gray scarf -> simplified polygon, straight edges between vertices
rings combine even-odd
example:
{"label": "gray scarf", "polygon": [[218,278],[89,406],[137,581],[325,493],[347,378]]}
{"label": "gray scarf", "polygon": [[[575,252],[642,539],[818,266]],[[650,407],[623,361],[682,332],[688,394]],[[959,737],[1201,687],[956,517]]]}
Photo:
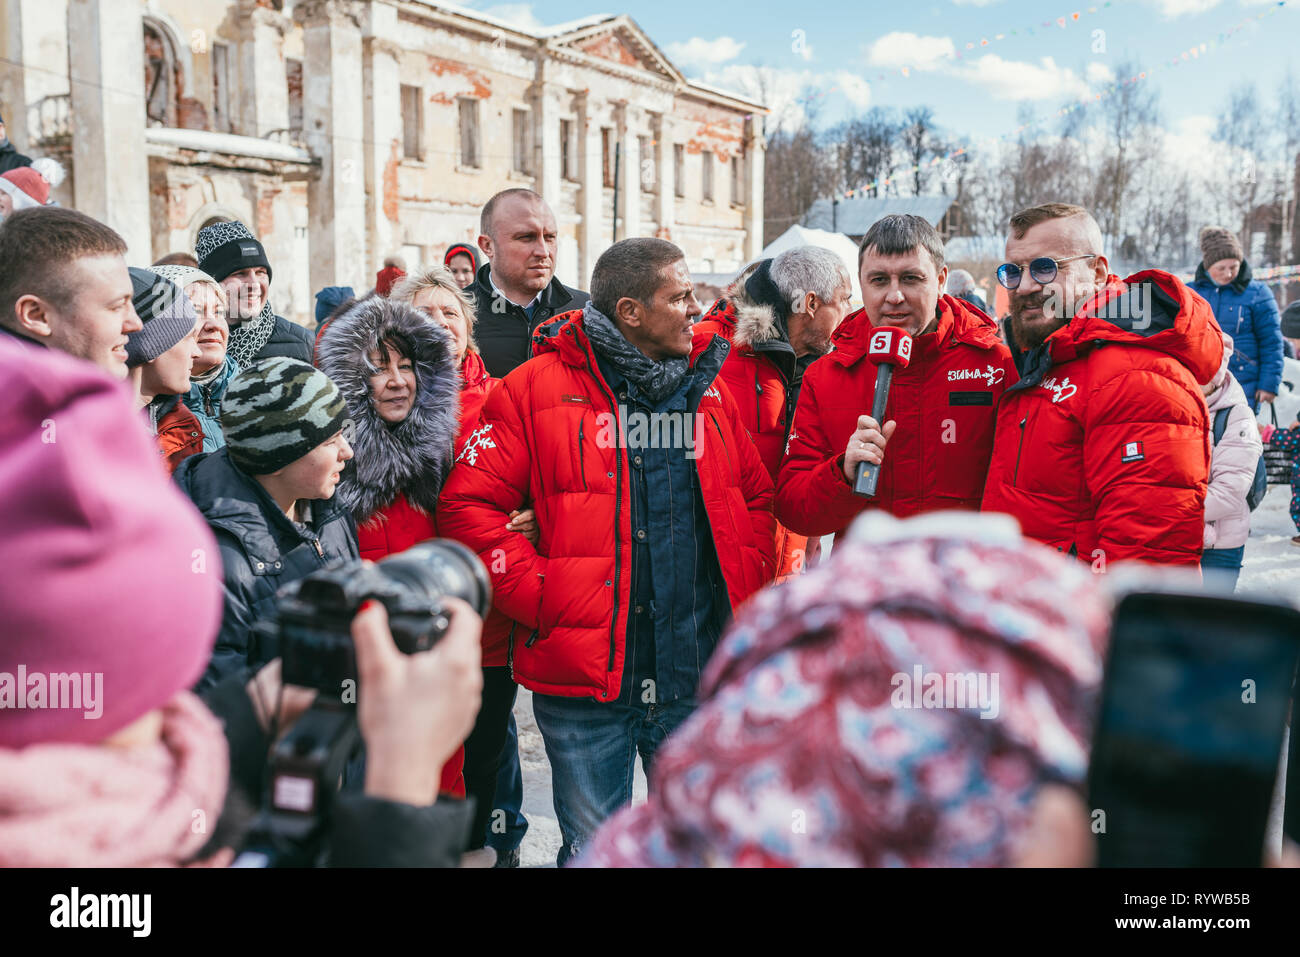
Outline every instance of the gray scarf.
{"label": "gray scarf", "polygon": [[227,354],[232,356],[242,369],[252,364],[253,359],[271,337],[275,326],[275,316],[268,300],[257,317],[244,321],[230,331]]}
{"label": "gray scarf", "polygon": [[688,370],[688,359],[680,358],[658,361],[652,360],[630,343],[612,321],[588,302],[583,309],[583,327],[594,350],[642,393],[651,402],[657,405],[669,396],[677,389]]}

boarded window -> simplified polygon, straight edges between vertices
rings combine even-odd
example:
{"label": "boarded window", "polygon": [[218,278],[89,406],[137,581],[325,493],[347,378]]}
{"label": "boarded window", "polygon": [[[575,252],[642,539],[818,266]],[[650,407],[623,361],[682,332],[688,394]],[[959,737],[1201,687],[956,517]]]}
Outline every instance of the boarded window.
{"label": "boarded window", "polygon": [[701,155],[702,169],[702,199],[706,201],[712,201],[714,197],[714,153],[710,151],[702,151]]}
{"label": "boarded window", "polygon": [[211,47],[213,90],[213,129],[218,132],[231,132],[229,77],[229,46],[223,43],[213,43]]}
{"label": "boarded window", "polygon": [[458,98],[460,145],[460,166],[476,168],[481,166],[479,143],[479,101],[471,98]]}
{"label": "boarded window", "polygon": [[574,181],[578,180],[576,158],[576,143],[574,125],[573,120],[560,120],[561,171],[562,178],[569,181]]}
{"label": "boarded window", "polygon": [[685,187],[685,156],[683,144],[674,145],[674,192],[676,197],[684,198],[686,194]]}
{"label": "boarded window", "polygon": [[656,186],[657,174],[655,163],[654,146],[650,137],[641,135],[638,139],[638,149],[640,168],[640,187],[643,191],[652,192]]}
{"label": "boarded window", "polygon": [[513,137],[513,171],[530,175],[532,171],[532,152],[531,115],[528,110],[514,109],[512,113]]}
{"label": "boarded window", "polygon": [[602,155],[602,179],[604,187],[614,187],[615,140],[614,131],[604,127],[601,131]]}
{"label": "boarded window", "polygon": [[741,156],[736,155],[731,158],[730,164],[731,168],[731,203],[738,206],[744,204],[744,170]]}
{"label": "boarded window", "polygon": [[423,140],[423,99],[421,87],[401,84],[401,106],[403,125],[403,156],[408,159],[420,160],[424,159]]}
{"label": "boarded window", "polygon": [[289,129],[301,132],[303,128],[303,80],[302,61],[294,58],[285,58],[288,99]]}

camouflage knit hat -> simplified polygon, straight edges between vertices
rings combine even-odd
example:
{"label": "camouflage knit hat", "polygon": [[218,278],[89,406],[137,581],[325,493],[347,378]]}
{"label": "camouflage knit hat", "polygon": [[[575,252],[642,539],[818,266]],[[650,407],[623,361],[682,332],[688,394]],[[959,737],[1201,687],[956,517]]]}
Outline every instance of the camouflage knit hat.
{"label": "camouflage knit hat", "polygon": [[284,357],[274,357],[258,362],[241,372],[231,380],[223,399],[220,420],[230,457],[236,465],[249,475],[271,474],[297,460],[341,431],[347,420],[347,407],[341,392],[327,376],[307,363]]}

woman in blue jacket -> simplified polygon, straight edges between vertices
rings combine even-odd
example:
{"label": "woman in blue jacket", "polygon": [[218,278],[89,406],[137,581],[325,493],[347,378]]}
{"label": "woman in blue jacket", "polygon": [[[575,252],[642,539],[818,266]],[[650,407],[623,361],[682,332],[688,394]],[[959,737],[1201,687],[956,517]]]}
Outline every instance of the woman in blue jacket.
{"label": "woman in blue jacket", "polygon": [[1219,227],[1204,227],[1200,233],[1200,244],[1203,257],[1190,287],[1208,301],[1220,326],[1233,339],[1234,349],[1229,368],[1257,412],[1260,403],[1273,401],[1281,383],[1283,347],[1278,308],[1272,293],[1262,282],[1254,280],[1240,244],[1229,230]]}

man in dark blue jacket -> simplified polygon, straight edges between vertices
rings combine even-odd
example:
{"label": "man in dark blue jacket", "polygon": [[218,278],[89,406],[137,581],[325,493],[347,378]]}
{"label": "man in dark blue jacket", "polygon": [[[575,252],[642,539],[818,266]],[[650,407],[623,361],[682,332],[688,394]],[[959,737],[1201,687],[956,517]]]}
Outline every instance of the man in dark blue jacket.
{"label": "man in dark blue jacket", "polygon": [[1208,301],[1222,330],[1232,338],[1234,348],[1229,368],[1257,412],[1260,403],[1272,401],[1280,388],[1284,350],[1277,303],[1266,285],[1252,278],[1251,271],[1240,244],[1230,231],[1219,227],[1204,227],[1199,236],[1203,256],[1191,288]]}

